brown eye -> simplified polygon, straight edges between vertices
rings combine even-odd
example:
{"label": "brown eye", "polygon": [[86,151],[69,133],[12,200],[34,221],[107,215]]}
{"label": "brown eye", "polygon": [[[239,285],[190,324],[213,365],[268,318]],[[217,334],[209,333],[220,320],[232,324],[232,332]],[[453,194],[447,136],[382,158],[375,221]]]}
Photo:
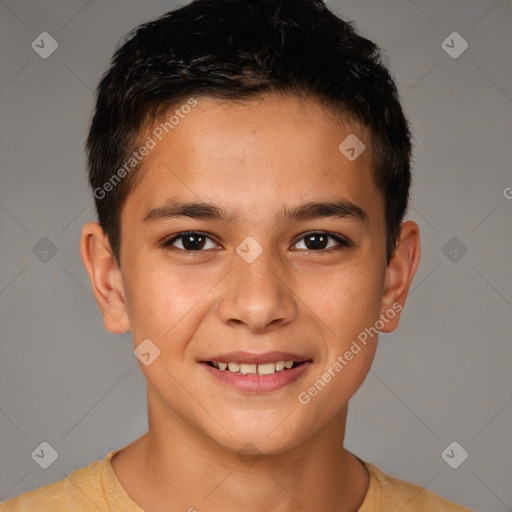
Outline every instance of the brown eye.
{"label": "brown eye", "polygon": [[[300,244],[304,239],[304,249],[314,251],[316,252],[324,250],[333,249],[352,246],[349,240],[336,235],[323,232],[312,232],[304,236],[296,245],[296,246]],[[337,243],[333,245],[329,245],[329,239],[333,240]]]}
{"label": "brown eye", "polygon": [[[164,242],[163,246],[167,247],[171,246],[179,250],[190,252],[201,252],[208,244],[209,241],[212,245],[206,249],[216,248],[217,246],[208,236],[200,232],[191,232],[182,233]],[[174,245],[177,241],[179,245]]]}

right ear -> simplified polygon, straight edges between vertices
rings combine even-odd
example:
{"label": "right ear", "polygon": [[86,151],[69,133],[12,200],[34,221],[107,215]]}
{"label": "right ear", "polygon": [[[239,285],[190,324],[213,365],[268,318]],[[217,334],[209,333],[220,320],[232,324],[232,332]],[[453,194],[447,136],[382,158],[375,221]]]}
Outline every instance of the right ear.
{"label": "right ear", "polygon": [[108,331],[120,334],[131,330],[126,306],[124,289],[121,272],[113,255],[108,238],[101,227],[97,222],[89,222],[82,229],[80,245],[81,258],[88,274],[97,303],[103,316],[104,324]]}

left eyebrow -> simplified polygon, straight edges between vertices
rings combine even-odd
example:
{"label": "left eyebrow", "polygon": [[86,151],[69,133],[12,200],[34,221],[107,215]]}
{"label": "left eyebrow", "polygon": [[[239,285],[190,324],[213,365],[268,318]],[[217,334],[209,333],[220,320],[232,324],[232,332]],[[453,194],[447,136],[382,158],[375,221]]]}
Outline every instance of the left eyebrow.
{"label": "left eyebrow", "polygon": [[[365,223],[368,219],[368,215],[363,209],[347,199],[340,198],[334,201],[314,202],[305,203],[291,208],[285,207],[276,214],[276,221],[281,222],[291,220],[307,220],[325,217],[352,218]],[[228,215],[223,208],[208,202],[184,202],[170,197],[163,205],[147,210],[143,218],[143,223],[154,222],[179,217],[187,217],[208,220],[217,220],[225,222],[236,220],[236,214]]]}
{"label": "left eyebrow", "polygon": [[284,221],[291,219],[304,220],[326,217],[336,217],[340,218],[351,217],[364,223],[369,219],[367,213],[360,207],[348,200],[341,198],[334,201],[318,202],[311,202],[296,206],[292,209],[285,207],[282,212],[278,212],[277,220]]}

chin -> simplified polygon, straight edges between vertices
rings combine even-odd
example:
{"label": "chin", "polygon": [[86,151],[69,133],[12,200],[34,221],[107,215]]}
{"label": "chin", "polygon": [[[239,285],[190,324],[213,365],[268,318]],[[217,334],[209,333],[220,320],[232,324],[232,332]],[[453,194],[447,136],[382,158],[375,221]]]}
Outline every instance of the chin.
{"label": "chin", "polygon": [[256,421],[249,426],[247,422],[243,425],[239,425],[229,424],[229,432],[231,436],[222,429],[210,433],[210,437],[218,444],[224,448],[235,453],[239,456],[248,455],[254,455],[258,456],[267,455],[278,455],[287,451],[304,441],[305,437],[298,432],[294,433],[288,428],[284,429],[280,429],[279,423],[287,416],[283,416],[279,421],[272,423],[264,423]]}

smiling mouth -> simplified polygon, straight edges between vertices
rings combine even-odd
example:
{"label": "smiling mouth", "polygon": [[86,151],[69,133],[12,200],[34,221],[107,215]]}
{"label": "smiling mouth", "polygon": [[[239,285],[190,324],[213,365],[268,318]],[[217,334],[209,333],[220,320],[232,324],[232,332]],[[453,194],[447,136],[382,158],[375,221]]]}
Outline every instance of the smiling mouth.
{"label": "smiling mouth", "polygon": [[232,362],[225,362],[205,361],[204,363],[211,367],[223,372],[235,373],[241,375],[271,375],[280,372],[286,372],[287,370],[295,368],[309,361],[305,361],[299,362],[291,360],[285,361],[280,359],[280,361],[256,364]]}

